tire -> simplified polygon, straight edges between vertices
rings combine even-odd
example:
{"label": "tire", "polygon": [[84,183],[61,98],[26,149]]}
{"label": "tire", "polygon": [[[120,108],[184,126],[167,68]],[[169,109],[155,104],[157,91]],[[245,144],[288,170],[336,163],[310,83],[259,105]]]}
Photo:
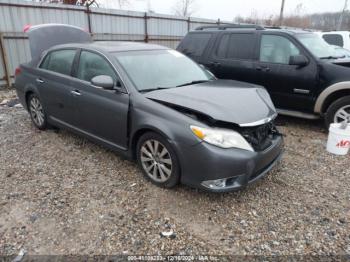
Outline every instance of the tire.
{"label": "tire", "polygon": [[33,123],[38,129],[43,130],[47,129],[48,128],[47,117],[41,102],[39,98],[36,94],[32,93],[33,94],[30,94],[27,101],[28,109],[31,119]]}
{"label": "tire", "polygon": [[325,119],[325,124],[327,128],[328,129],[331,123],[337,122],[341,122],[342,119],[338,117],[336,120],[336,115],[339,115],[339,111],[345,109],[345,112],[348,112],[348,115],[346,116],[344,113],[344,117],[343,121],[347,118],[347,121],[350,122],[350,96],[347,96],[340,98],[332,103],[328,108],[326,112]]}
{"label": "tire", "polygon": [[180,177],[180,165],[176,154],[173,148],[169,142],[164,138],[156,133],[148,132],[141,136],[137,144],[136,151],[137,149],[137,160],[138,164],[142,171],[145,178],[152,182],[154,184],[160,187],[167,188],[171,188],[175,186],[179,183]]}

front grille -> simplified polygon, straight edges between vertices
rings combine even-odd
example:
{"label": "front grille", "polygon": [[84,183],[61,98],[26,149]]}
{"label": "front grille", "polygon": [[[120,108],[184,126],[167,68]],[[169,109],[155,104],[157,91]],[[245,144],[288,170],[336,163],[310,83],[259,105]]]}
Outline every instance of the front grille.
{"label": "front grille", "polygon": [[271,146],[273,137],[279,133],[274,123],[272,122],[266,124],[254,127],[241,128],[241,133],[245,139],[249,142],[256,151],[262,151]]}

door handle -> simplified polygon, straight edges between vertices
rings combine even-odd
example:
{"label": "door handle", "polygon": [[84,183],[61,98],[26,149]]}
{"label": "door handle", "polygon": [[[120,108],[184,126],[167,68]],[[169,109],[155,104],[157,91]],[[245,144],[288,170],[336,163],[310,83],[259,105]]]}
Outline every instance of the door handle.
{"label": "door handle", "polygon": [[41,78],[37,78],[36,81],[38,83],[44,83],[44,82]]}
{"label": "door handle", "polygon": [[79,90],[73,90],[72,92],[71,90],[71,94],[74,96],[80,96],[81,94]]}
{"label": "door handle", "polygon": [[269,67],[265,66],[257,66],[256,69],[258,71],[269,72],[271,69]]}
{"label": "door handle", "polygon": [[221,65],[219,62],[212,62],[209,64],[215,67],[217,67]]}

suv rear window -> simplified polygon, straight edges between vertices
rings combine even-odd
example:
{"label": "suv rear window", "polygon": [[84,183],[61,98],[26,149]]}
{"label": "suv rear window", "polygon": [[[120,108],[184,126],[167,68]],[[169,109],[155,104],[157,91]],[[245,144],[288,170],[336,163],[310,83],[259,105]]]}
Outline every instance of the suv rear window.
{"label": "suv rear window", "polygon": [[48,70],[66,75],[71,75],[71,72],[72,66],[76,52],[76,50],[59,50],[57,51],[53,51],[48,54],[45,58],[40,67],[41,68]]}
{"label": "suv rear window", "polygon": [[344,46],[344,43],[342,35],[338,34],[325,34],[322,36],[326,42],[332,45],[334,45],[342,47]]}
{"label": "suv rear window", "polygon": [[198,57],[202,55],[210,39],[212,34],[208,33],[198,33],[196,34],[188,34],[183,40],[180,47],[178,48],[185,54],[191,56],[198,56]]}
{"label": "suv rear window", "polygon": [[221,38],[216,54],[219,58],[234,59],[248,60],[252,60],[254,51],[255,39],[255,35],[248,33],[236,33],[232,34],[226,34]]}

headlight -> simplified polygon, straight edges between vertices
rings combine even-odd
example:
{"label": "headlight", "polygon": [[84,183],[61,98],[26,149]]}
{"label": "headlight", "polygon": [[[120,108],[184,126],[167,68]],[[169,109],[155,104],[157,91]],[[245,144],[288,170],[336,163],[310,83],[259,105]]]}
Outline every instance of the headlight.
{"label": "headlight", "polygon": [[210,144],[223,148],[238,148],[254,152],[254,150],[251,145],[247,142],[243,136],[237,132],[230,130],[218,128],[207,128],[192,126],[191,127],[192,132],[200,139]]}

